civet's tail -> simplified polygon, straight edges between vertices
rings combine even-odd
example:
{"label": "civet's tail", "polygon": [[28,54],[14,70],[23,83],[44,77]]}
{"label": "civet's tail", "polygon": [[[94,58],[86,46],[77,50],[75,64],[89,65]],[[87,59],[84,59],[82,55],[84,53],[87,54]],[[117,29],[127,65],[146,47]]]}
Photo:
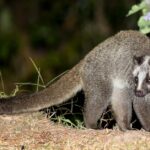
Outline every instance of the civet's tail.
{"label": "civet's tail", "polygon": [[66,101],[70,98],[74,96],[78,91],[82,90],[82,85],[80,75],[80,64],[76,65],[76,66],[54,83],[45,89],[39,92],[35,93],[29,95],[12,97],[4,99],[0,99],[0,114],[14,114],[21,113],[38,111],[38,110],[51,106],[59,104]]}

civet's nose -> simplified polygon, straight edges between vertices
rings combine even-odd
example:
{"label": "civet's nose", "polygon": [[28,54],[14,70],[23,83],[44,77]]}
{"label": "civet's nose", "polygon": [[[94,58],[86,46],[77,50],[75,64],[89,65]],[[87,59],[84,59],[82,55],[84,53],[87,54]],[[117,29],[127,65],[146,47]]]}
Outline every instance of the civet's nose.
{"label": "civet's nose", "polygon": [[137,90],[136,92],[135,90],[135,95],[139,97],[144,97],[145,95],[143,91],[141,90]]}

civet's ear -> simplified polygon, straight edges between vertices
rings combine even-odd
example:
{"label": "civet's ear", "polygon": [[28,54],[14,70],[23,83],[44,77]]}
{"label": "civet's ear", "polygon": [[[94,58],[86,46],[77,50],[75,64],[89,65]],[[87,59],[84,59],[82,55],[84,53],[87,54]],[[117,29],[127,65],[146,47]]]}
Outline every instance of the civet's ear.
{"label": "civet's ear", "polygon": [[144,57],[145,56],[134,56],[133,59],[134,64],[137,65],[141,65],[143,63]]}

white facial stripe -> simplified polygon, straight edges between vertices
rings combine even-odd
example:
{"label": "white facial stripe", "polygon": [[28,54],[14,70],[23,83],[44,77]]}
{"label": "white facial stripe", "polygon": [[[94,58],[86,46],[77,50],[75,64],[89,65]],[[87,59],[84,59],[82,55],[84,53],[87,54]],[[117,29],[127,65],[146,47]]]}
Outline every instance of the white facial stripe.
{"label": "white facial stripe", "polygon": [[150,61],[150,56],[145,56],[145,58],[143,64],[148,65],[149,59]]}
{"label": "white facial stripe", "polygon": [[150,89],[150,85],[147,85],[148,89]]}
{"label": "white facial stripe", "polygon": [[139,65],[138,67],[135,67],[133,71],[133,75],[134,77],[137,76],[138,73],[140,69]]}
{"label": "white facial stripe", "polygon": [[146,77],[146,72],[143,72],[139,73],[138,77],[138,81],[137,90],[141,90],[142,88],[143,83]]}
{"label": "white facial stripe", "polygon": [[142,69],[143,67],[145,71],[146,68],[147,70],[149,66],[150,56],[145,56],[144,61],[141,65],[137,66],[139,65],[135,66],[135,67],[133,71],[133,76],[137,76],[138,73],[142,71],[143,73]]}

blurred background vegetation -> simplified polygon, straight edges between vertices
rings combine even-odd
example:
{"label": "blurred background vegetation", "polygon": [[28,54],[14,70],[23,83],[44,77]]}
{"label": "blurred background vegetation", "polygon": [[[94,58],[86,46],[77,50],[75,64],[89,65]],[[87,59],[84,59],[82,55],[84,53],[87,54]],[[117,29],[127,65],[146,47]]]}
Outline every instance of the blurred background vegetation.
{"label": "blurred background vegetation", "polygon": [[[137,29],[136,22],[139,14],[130,17],[126,17],[127,12],[133,4],[141,2],[137,0],[68,0],[23,0],[1,0],[0,3],[0,70],[3,76],[6,91],[8,92],[15,88],[13,83],[18,82],[25,82],[29,81],[36,82],[37,73],[28,57],[31,57],[40,68],[45,82],[47,82],[64,71],[70,68],[75,64],[89,51],[100,42],[117,32],[121,30],[130,29]],[[0,90],[2,90],[2,84],[0,84]]]}

